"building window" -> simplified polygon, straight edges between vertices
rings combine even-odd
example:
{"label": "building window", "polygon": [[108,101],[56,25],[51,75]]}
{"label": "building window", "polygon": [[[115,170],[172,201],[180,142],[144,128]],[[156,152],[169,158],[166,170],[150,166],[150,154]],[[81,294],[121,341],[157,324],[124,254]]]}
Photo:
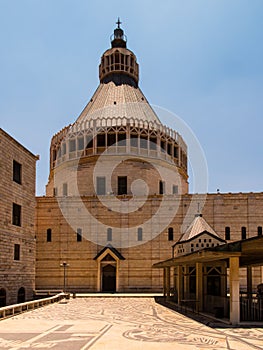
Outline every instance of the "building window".
{"label": "building window", "polygon": [[63,183],[63,196],[67,196],[68,194],[68,188],[67,183]]}
{"label": "building window", "polygon": [[82,230],[83,229],[79,228],[77,230],[77,242],[81,242],[82,240]]}
{"label": "building window", "polygon": [[166,152],[166,144],[164,140],[161,140],[161,152],[164,152],[162,153]]}
{"label": "building window", "polygon": [[140,138],[140,148],[147,149],[148,147],[148,137],[144,135],[141,135]]}
{"label": "building window", "polygon": [[84,148],[84,137],[79,137],[77,140],[77,149],[79,150],[83,150]]}
{"label": "building window", "polygon": [[172,187],[173,194],[178,194],[178,186],[177,185],[173,185],[173,189]]}
{"label": "building window", "polygon": [[104,177],[97,177],[96,180],[96,191],[97,195],[105,195],[106,193],[106,178]]}
{"label": "building window", "polygon": [[127,176],[118,176],[118,195],[122,195],[127,194]]}
{"label": "building window", "polygon": [[112,228],[108,228],[107,231],[107,241],[112,241]]}
{"label": "building window", "polygon": [[159,181],[159,194],[161,194],[161,195],[165,193],[165,182],[163,181]]}
{"label": "building window", "polygon": [[67,150],[66,147],[66,143],[62,143],[62,155],[65,155]]}
{"label": "building window", "polygon": [[177,158],[178,158],[178,147],[174,147],[174,157]]}
{"label": "building window", "polygon": [[138,135],[132,134],[131,136],[130,143],[131,147],[138,147]]}
{"label": "building window", "polygon": [[246,227],[242,227],[241,230],[241,239],[244,240],[246,239]]}
{"label": "building window", "polygon": [[170,227],[168,229],[168,239],[169,241],[173,241],[174,237],[173,233],[173,229],[174,228]]}
{"label": "building window", "polygon": [[15,203],[13,203],[13,211],[12,224],[17,226],[21,226],[21,206]]}
{"label": "building window", "polygon": [[14,260],[20,260],[20,245],[18,244],[14,244]]}
{"label": "building window", "polygon": [[107,134],[107,146],[109,147],[115,144],[116,142],[116,134],[114,133],[111,133]]}
{"label": "building window", "polygon": [[88,149],[92,149],[93,147],[93,139],[90,135],[88,138],[87,136],[86,142],[87,146],[85,147]]}
{"label": "building window", "polygon": [[53,190],[53,196],[56,197],[57,195],[57,187],[54,187]]}
{"label": "building window", "polygon": [[102,134],[97,134],[97,147],[105,147],[106,145],[106,137],[104,133],[100,133]]}
{"label": "building window", "polygon": [[230,227],[225,227],[225,240],[230,240]]}
{"label": "building window", "polygon": [[52,231],[49,227],[49,229],[47,229],[47,242],[51,242],[52,240]]}
{"label": "building window", "polygon": [[70,140],[69,143],[69,152],[73,152],[76,151],[76,140],[74,139],[72,140]]}
{"label": "building window", "polygon": [[167,153],[170,155],[172,155],[172,145],[169,143],[167,143]]}
{"label": "building window", "polygon": [[151,136],[150,139],[150,149],[152,150],[156,150],[157,148],[157,138],[155,136]]}
{"label": "building window", "polygon": [[258,226],[257,230],[258,234],[258,236],[262,236],[262,226]]}
{"label": "building window", "polygon": [[57,157],[57,150],[53,150],[53,161],[56,161]]}
{"label": "building window", "polygon": [[19,184],[23,183],[22,182],[22,165],[16,161],[14,159],[13,162],[13,181],[14,181]]}
{"label": "building window", "polygon": [[143,232],[142,228],[138,228],[137,235],[137,237],[138,241],[142,241],[143,239]]}

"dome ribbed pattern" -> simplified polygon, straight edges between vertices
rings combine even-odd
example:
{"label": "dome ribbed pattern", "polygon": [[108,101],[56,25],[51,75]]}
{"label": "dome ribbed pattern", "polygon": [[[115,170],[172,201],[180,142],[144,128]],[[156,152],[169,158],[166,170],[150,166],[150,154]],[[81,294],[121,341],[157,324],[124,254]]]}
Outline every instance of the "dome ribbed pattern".
{"label": "dome ribbed pattern", "polygon": [[125,117],[129,119],[132,118],[160,124],[161,123],[159,119],[148,102],[140,89],[127,84],[116,85],[113,81],[106,84],[100,84],[90,101],[84,109],[75,123],[82,123],[93,119],[112,118],[121,118]]}

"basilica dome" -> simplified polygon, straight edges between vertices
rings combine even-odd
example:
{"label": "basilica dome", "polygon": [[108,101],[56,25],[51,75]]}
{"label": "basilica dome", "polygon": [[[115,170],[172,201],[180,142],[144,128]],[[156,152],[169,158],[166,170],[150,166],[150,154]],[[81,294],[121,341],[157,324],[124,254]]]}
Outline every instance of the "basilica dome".
{"label": "basilica dome", "polygon": [[[139,186],[139,193],[148,195],[188,193],[187,158],[187,147],[181,136],[175,131],[163,125],[139,87],[139,67],[135,54],[127,48],[127,41],[119,20],[111,38],[111,48],[103,53],[99,67],[99,75],[100,83],[97,89],[75,122],[63,129],[52,138],[50,152],[50,171],[49,182],[47,186],[47,196],[76,195],[70,190],[71,174],[64,175],[65,169],[70,173],[77,168],[78,174],[78,192],[83,196],[113,193],[120,195],[132,195],[131,185],[138,177],[148,184],[148,191]],[[94,167],[102,155],[104,171],[110,171],[113,176],[112,161],[119,165],[115,171],[115,180],[105,180],[102,186],[96,185],[96,178],[93,182],[86,179],[94,179]],[[164,168],[170,173],[168,181],[163,181],[158,169],[154,171],[159,167]],[[126,178],[126,184],[121,191],[118,185],[119,177]],[[58,183],[54,183],[54,174],[57,174]],[[97,178],[103,178],[102,173]]]}

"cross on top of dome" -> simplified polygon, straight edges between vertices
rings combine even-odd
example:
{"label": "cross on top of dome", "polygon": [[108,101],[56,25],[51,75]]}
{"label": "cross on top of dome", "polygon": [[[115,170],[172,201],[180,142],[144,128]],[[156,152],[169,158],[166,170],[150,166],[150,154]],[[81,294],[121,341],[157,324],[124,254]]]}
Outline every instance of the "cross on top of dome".
{"label": "cross on top of dome", "polygon": [[112,48],[116,48],[117,47],[122,48],[126,48],[126,43],[127,39],[122,28],[120,28],[120,24],[123,22],[121,22],[119,16],[118,19],[116,23],[117,24],[117,28],[114,31],[114,33],[112,37],[111,38],[111,42]]}
{"label": "cross on top of dome", "polygon": [[118,27],[119,28],[120,28],[120,24],[123,22],[121,22],[119,16],[118,19],[116,23]]}

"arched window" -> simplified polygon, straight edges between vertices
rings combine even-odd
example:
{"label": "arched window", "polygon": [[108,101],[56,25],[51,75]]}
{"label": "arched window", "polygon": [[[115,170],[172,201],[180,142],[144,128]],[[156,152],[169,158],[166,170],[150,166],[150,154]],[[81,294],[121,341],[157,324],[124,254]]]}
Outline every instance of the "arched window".
{"label": "arched window", "polygon": [[107,231],[107,241],[112,241],[112,228],[108,228]]}
{"label": "arched window", "polygon": [[52,231],[49,227],[49,229],[47,229],[47,242],[51,242],[52,240]]}
{"label": "arched window", "polygon": [[225,227],[225,240],[230,240],[230,227]]}
{"label": "arched window", "polygon": [[244,240],[246,239],[246,227],[242,227],[241,230],[241,239]]}
{"label": "arched window", "polygon": [[0,291],[0,307],[2,307],[6,306],[6,290],[3,288],[1,288]]}
{"label": "arched window", "polygon": [[17,301],[17,303],[21,303],[25,302],[25,289],[26,288],[22,287],[18,290]]}
{"label": "arched window", "polygon": [[262,236],[262,226],[258,226],[257,230],[258,234],[258,236]]}
{"label": "arched window", "polygon": [[143,239],[143,232],[142,228],[138,228],[137,235],[137,237],[138,241],[142,241]]}
{"label": "arched window", "polygon": [[174,237],[173,233],[173,229],[174,228],[170,227],[168,229],[168,239],[169,241],[173,241]]}

